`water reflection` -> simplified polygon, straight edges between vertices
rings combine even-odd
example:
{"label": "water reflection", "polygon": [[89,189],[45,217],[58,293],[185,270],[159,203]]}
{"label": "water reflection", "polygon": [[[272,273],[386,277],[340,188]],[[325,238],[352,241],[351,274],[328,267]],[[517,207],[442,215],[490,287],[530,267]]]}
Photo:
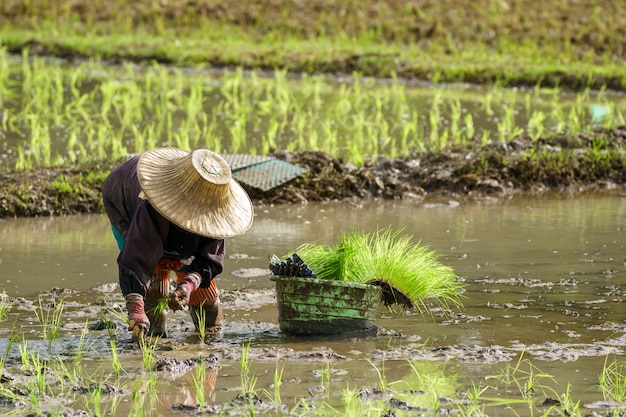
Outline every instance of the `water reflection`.
{"label": "water reflection", "polygon": [[85,215],[81,216],[7,219],[0,222],[0,263],[3,273],[0,279],[0,287],[12,296],[31,297],[40,292],[55,287],[64,287],[86,291],[104,283],[117,281],[117,267],[115,261],[117,255],[115,242],[111,234],[108,221],[104,215]]}
{"label": "water reflection", "polygon": [[[571,198],[565,195],[556,195],[551,198],[518,197],[507,201],[483,201],[454,204],[447,202],[369,202],[356,206],[341,204],[319,204],[257,207],[254,225],[247,234],[228,240],[226,269],[219,279],[221,288],[273,287],[266,276],[242,277],[232,273],[245,268],[267,269],[267,257],[272,254],[283,255],[305,242],[334,243],[341,234],[356,229],[367,231],[388,227],[400,229],[442,255],[442,261],[454,268],[458,275],[467,280],[469,297],[464,301],[466,313],[476,316],[495,316],[498,306],[506,306],[509,315],[534,317],[568,309],[581,316],[589,315],[597,319],[619,319],[621,307],[612,302],[623,295],[620,283],[625,255],[626,200],[622,194],[615,192]],[[3,272],[2,285],[10,295],[31,296],[53,287],[66,287],[88,292],[96,286],[117,281],[116,248],[106,219],[102,214],[64,217],[4,220],[0,225],[0,263]]]}
{"label": "water reflection", "polygon": [[[408,362],[456,359],[446,373],[478,378],[493,373],[501,362],[523,352],[545,372],[578,388],[576,395],[597,398],[593,389],[605,358],[621,354],[626,345],[624,267],[626,252],[626,193],[615,191],[595,194],[520,196],[504,201],[367,202],[360,205],[322,204],[256,207],[256,219],[248,234],[227,241],[228,260],[217,285],[224,289],[257,288],[270,289],[274,286],[265,274],[250,276],[235,273],[248,268],[266,269],[268,254],[283,255],[304,242],[335,243],[340,234],[356,229],[399,228],[441,254],[443,263],[450,265],[467,283],[463,309],[448,316],[434,310],[432,317],[422,317],[414,313],[399,314],[381,308],[376,323],[392,332],[392,336],[360,339],[357,344],[342,339],[322,338],[307,339],[283,337],[276,330],[277,310],[272,304],[228,310],[226,320],[245,324],[226,328],[226,342],[235,346],[252,341],[256,348],[276,355],[254,363],[260,386],[270,387],[280,351],[333,353],[351,359],[332,365],[333,374],[329,392],[341,392],[349,381],[360,381],[369,387],[377,385],[377,370],[363,358],[384,361],[388,379],[417,383]],[[65,217],[3,220],[0,224],[0,267],[4,290],[12,296],[34,297],[41,291],[57,286],[80,290],[88,301],[98,299],[97,285],[117,282],[116,246],[103,214]],[[162,415],[173,415],[170,405],[188,405],[198,401],[196,389],[201,385],[206,399],[219,403],[233,399],[233,391],[222,387],[237,387],[241,382],[238,360],[223,360],[219,372],[186,375],[181,386],[164,386]],[[311,372],[323,366],[299,361],[296,356],[285,370],[283,391],[285,398],[300,396],[306,387],[319,385],[320,376]],[[23,317],[22,326],[35,326],[31,311],[16,309],[11,317]],[[191,333],[187,345],[194,346],[196,336]],[[1,334],[7,337],[15,329],[9,328]],[[136,356],[130,369],[142,362]],[[329,403],[340,401],[338,395],[328,399]],[[99,344],[106,351],[106,335]],[[437,376],[441,369],[436,366],[431,370]],[[401,333],[404,338],[393,337],[393,331]],[[426,346],[434,346],[430,358]],[[0,350],[11,350],[0,342]],[[35,329],[32,338],[41,339]],[[39,340],[43,352],[46,342]]]}

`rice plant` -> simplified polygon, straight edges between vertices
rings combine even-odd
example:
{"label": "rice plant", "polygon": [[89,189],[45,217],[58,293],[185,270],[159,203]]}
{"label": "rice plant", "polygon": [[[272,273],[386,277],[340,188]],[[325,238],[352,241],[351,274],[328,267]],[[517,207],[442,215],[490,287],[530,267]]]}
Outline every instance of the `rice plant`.
{"label": "rice plant", "polygon": [[42,304],[42,300],[39,296],[39,304],[38,308],[35,312],[37,318],[41,326],[42,330],[41,334],[43,339],[48,341],[48,347],[50,348],[53,341],[58,338],[62,323],[63,309],[64,305],[63,300],[54,301],[52,306]]}
{"label": "rice plant", "polygon": [[204,383],[205,385],[206,370],[204,364],[199,363],[194,370],[192,381],[196,402],[201,405],[206,402],[205,396]]}
{"label": "rice plant", "polygon": [[374,369],[378,377],[378,388],[382,391],[388,391],[390,390],[390,386],[389,382],[385,373],[385,366],[384,360],[381,364],[380,368],[370,360],[368,359],[367,361]]}
{"label": "rice plant", "polygon": [[157,302],[154,307],[150,309],[150,313],[152,313],[155,317],[159,317],[167,310],[168,306],[168,297],[162,297],[157,300]]}
{"label": "rice plant", "polygon": [[205,343],[207,334],[207,329],[206,324],[207,320],[206,313],[206,309],[201,307],[196,309],[194,313],[191,313],[197,315],[198,330],[199,332],[200,343]]}
{"label": "rice plant", "polygon": [[552,376],[543,372],[527,358],[524,358],[522,353],[515,363],[505,365],[498,374],[486,377],[487,380],[494,379],[498,381],[505,386],[509,387],[512,386],[516,388],[516,392],[520,393],[523,400],[528,400],[535,395],[539,393],[543,393],[548,388],[544,381],[555,381]]}
{"label": "rice plant", "polygon": [[266,154],[273,149],[325,151],[357,165],[383,157],[392,158],[410,155],[413,150],[427,149],[439,150],[451,145],[464,145],[479,132],[484,143],[491,140],[491,132],[498,140],[507,141],[524,132],[535,140],[546,134],[587,132],[598,125],[609,129],[623,122],[623,104],[599,94],[594,96],[586,92],[564,99],[561,91],[540,89],[525,94],[522,101],[518,99],[519,92],[496,86],[484,92],[436,87],[423,88],[408,86],[395,77],[388,83],[375,82],[358,74],[340,81],[311,76],[292,81],[286,70],[276,71],[272,78],[239,69],[219,74],[201,71],[192,74],[156,63],[146,68],[130,65],[101,68],[96,60],[69,67],[34,56],[25,47],[22,61],[17,65],[0,54],[0,99],[3,105],[0,121],[15,156],[5,162],[17,169],[29,169],[45,164],[55,165],[86,160],[116,158],[160,145],[178,146],[187,149],[204,146],[219,152],[233,153]]}
{"label": "rice plant", "polygon": [[330,392],[331,374],[331,365],[330,361],[325,361],[322,365],[322,367],[319,373],[320,375],[320,383],[326,392]]}
{"label": "rice plant", "polygon": [[117,344],[114,338],[110,338],[110,347],[109,351],[111,360],[111,367],[114,373],[114,375],[118,376],[122,373],[123,369],[121,361],[118,354],[117,348]]}
{"label": "rice plant", "polygon": [[282,404],[281,395],[281,387],[283,383],[282,381],[285,368],[287,362],[283,362],[282,366],[278,367],[278,361],[275,368],[273,381],[271,385],[272,391],[264,389],[263,391],[270,401],[272,403],[278,405]]}
{"label": "rice plant", "polygon": [[623,402],[626,398],[626,362],[624,361],[615,360],[609,363],[608,358],[606,358],[604,366],[599,376],[599,388],[606,401]]}
{"label": "rice plant", "polygon": [[145,337],[140,340],[139,344],[141,349],[142,358],[142,362],[143,368],[148,370],[152,368],[155,362],[156,358],[156,349],[157,351],[159,341],[162,337],[145,338]]}
{"label": "rice plant", "polygon": [[414,306],[421,312],[427,311],[427,300],[431,300],[443,307],[448,308],[460,306],[462,284],[452,269],[439,261],[439,255],[424,245],[414,244],[410,235],[403,235],[401,230],[394,231],[389,228],[369,233],[356,231],[342,235],[335,246],[306,243],[297,248],[294,252],[302,258],[319,279],[330,279],[367,284],[374,284],[382,286],[384,290],[384,300],[386,304],[403,304],[407,306]]}
{"label": "rice plant", "polygon": [[[411,369],[410,373],[401,379],[389,382],[389,386],[394,392],[399,393],[399,398],[406,398],[412,404],[423,407],[433,409],[433,415],[437,415],[443,398],[454,398],[460,390],[459,375],[447,368],[447,364],[427,361],[416,361],[408,360],[408,364]],[[415,396],[416,392],[424,393],[424,396]],[[403,396],[402,393],[408,393]]]}
{"label": "rice plant", "polygon": [[250,353],[250,343],[242,343],[242,348],[240,360],[240,370],[241,384],[242,394],[251,394],[255,392],[256,388],[257,378],[252,372],[251,367],[252,361],[249,355]]}

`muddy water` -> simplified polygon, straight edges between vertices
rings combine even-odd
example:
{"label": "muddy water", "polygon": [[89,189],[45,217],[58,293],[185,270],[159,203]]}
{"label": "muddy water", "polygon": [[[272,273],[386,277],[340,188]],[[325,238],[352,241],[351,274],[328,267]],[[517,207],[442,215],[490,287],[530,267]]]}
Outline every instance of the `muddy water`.
{"label": "muddy water", "polygon": [[[173,336],[156,355],[216,354],[220,368],[210,372],[216,383],[207,388],[207,402],[219,404],[234,399],[240,384],[240,344],[250,342],[253,372],[258,376],[257,388],[270,389],[275,370],[286,364],[281,392],[283,402],[294,404],[296,397],[319,398],[331,404],[339,404],[344,388],[377,387],[381,379],[373,364],[383,368],[388,381],[412,379],[408,360],[429,368],[428,372],[460,374],[465,389],[470,380],[478,381],[517,361],[521,354],[544,372],[554,376],[554,389],[561,394],[571,382],[573,397],[587,404],[603,399],[596,385],[605,360],[621,357],[626,343],[624,288],[626,248],[626,193],[606,192],[601,194],[518,197],[505,201],[441,201],[365,203],[361,205],[335,204],[275,207],[257,207],[255,222],[248,234],[229,240],[227,268],[217,282],[224,295],[228,323],[223,338],[207,346],[199,343],[197,333],[190,330],[185,312],[173,313]],[[377,321],[382,335],[344,339],[286,337],[279,332],[272,282],[268,280],[267,259],[270,254],[282,255],[305,242],[314,241],[333,244],[340,234],[357,228],[366,231],[389,226],[402,229],[441,254],[442,262],[451,266],[467,282],[463,309],[447,315],[435,310],[430,318],[410,312],[380,310]],[[0,325],[1,350],[8,360],[19,355],[7,340],[17,332],[35,343],[43,343],[35,316],[37,295],[57,287],[67,289],[54,297],[67,297],[61,349],[71,351],[86,320],[97,321],[102,308],[96,301],[119,304],[115,244],[104,215],[85,215],[72,217],[6,220],[0,223],[0,286],[15,300],[8,316]],[[151,405],[154,415],[181,415],[169,408],[193,400],[193,385],[189,373],[176,376],[160,376],[160,403]],[[141,369],[141,355],[129,345],[125,331],[117,329],[119,349],[129,376]],[[317,393],[326,363],[330,363],[330,389],[323,395]],[[91,334],[102,353],[107,346],[106,335],[94,330]],[[88,355],[86,366],[100,367],[108,360]],[[128,396],[118,402],[120,416],[131,407]],[[113,399],[102,402],[112,408]]]}

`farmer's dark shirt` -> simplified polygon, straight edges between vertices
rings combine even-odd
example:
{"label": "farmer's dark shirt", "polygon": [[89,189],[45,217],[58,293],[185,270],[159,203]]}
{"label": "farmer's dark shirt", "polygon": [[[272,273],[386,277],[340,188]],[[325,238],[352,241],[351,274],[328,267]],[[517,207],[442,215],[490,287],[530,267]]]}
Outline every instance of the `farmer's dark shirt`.
{"label": "farmer's dark shirt", "polygon": [[225,249],[224,240],[202,237],[183,230],[172,223],[156,211],[148,201],[141,198],[141,191],[136,170],[139,156],[135,156],[114,169],[103,183],[102,190],[104,207],[112,224],[125,238],[125,244],[118,257],[119,275],[120,286],[123,294],[138,293],[144,296],[152,275],[160,259],[191,260],[186,272],[198,272],[202,278],[201,287],[207,287],[215,276],[223,271]]}

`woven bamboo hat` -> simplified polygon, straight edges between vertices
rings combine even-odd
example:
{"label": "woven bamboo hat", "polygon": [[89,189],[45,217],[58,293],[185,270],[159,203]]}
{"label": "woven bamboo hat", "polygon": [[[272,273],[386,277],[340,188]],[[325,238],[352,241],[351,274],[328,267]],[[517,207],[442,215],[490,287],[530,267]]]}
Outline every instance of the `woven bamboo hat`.
{"label": "woven bamboo hat", "polygon": [[231,169],[225,160],[214,152],[204,149],[200,149],[189,152],[175,148],[158,148],[145,152],[140,158],[137,168],[139,182],[148,201],[160,214],[181,228],[198,235],[214,238],[226,238],[242,234],[250,228],[253,218],[253,205],[246,191],[232,178]]}

